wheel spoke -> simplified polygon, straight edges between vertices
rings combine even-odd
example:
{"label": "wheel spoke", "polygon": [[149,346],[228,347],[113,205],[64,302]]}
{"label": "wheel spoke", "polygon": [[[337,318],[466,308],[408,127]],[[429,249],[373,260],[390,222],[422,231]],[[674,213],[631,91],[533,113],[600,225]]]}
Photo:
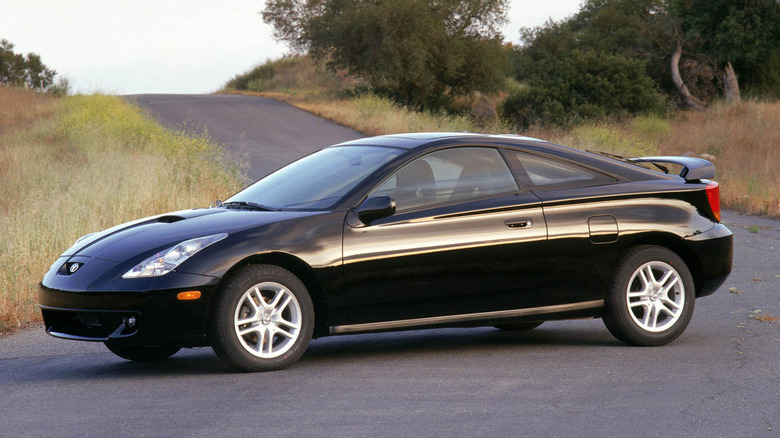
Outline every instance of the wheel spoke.
{"label": "wheel spoke", "polygon": [[652,268],[649,264],[645,266],[644,272],[641,272],[643,280],[645,281],[645,284],[649,286],[654,284],[657,283],[654,275],[652,269]]}
{"label": "wheel spoke", "polygon": [[[260,353],[266,353],[270,354],[271,342],[270,343],[272,337],[268,331],[265,325],[260,331],[259,329],[260,336],[258,336],[259,340],[258,344]],[[266,344],[267,346],[267,352],[266,349]]]}
{"label": "wheel spoke", "polygon": [[250,326],[242,329],[243,328],[238,328],[238,335],[240,336],[244,336],[250,333],[254,332],[258,332],[260,331],[257,326]]}
{"label": "wheel spoke", "polygon": [[294,323],[286,320],[280,317],[276,322],[279,324],[284,325],[293,329],[298,329],[300,328],[300,324]]}
{"label": "wheel spoke", "polygon": [[676,310],[680,310],[683,309],[681,305],[672,300],[667,297],[663,297],[661,300],[666,305],[670,306]]}
{"label": "wheel spoke", "polygon": [[275,333],[281,335],[290,339],[295,339],[296,337],[294,334],[289,332],[278,326],[275,329]]}
{"label": "wheel spoke", "polygon": [[[247,301],[249,301],[253,307],[256,313],[262,309],[266,309],[266,304],[264,299],[258,287],[254,287],[251,295]],[[255,298],[259,303],[258,305],[255,301]]]}
{"label": "wheel spoke", "polygon": [[[658,284],[664,287],[665,283],[676,273],[672,270],[668,270],[658,282]],[[677,279],[676,275],[675,278],[672,282],[672,285]]]}
{"label": "wheel spoke", "polygon": [[291,294],[287,294],[287,296],[284,302],[280,305],[275,307],[275,311],[279,313],[283,312],[285,308],[289,305],[293,298]]}
{"label": "wheel spoke", "polygon": [[238,320],[235,322],[236,326],[241,326],[252,323],[257,321],[257,319],[255,315],[246,318]]}
{"label": "wheel spoke", "polygon": [[676,314],[673,310],[666,306],[663,302],[659,302],[658,306],[658,310],[662,311],[667,314],[671,317],[673,318],[677,315]]}
{"label": "wheel spoke", "polygon": [[668,296],[668,292],[674,287],[674,285],[678,283],[679,279],[680,278],[676,276],[671,280],[668,285],[664,286],[661,290],[661,292],[664,296]]}
{"label": "wheel spoke", "polygon": [[282,298],[288,294],[285,290],[278,290],[275,294],[275,295],[272,301],[269,305],[268,307],[272,309],[276,309],[279,302]]}
{"label": "wheel spoke", "polygon": [[642,324],[646,325],[644,326],[646,327],[650,327],[650,318],[652,317],[653,311],[653,306],[647,306],[645,309],[645,315],[642,319]]}

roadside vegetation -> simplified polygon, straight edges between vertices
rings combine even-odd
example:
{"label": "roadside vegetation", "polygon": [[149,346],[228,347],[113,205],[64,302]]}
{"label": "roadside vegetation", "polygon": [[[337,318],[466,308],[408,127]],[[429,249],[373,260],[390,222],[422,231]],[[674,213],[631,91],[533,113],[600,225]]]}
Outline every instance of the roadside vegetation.
{"label": "roadside vegetation", "polygon": [[0,227],[3,231],[0,237],[0,332],[7,331],[41,319],[36,303],[38,283],[50,266],[80,236],[134,219],[174,210],[208,206],[213,200],[233,193],[241,187],[244,176],[227,161],[221,149],[207,137],[168,131],[120,98],[102,95],[55,98],[44,94],[0,87]]}
{"label": "roadside vegetation", "polygon": [[[268,62],[228,83],[223,91],[258,95],[285,101],[309,112],[369,135],[432,131],[497,133],[518,133],[582,149],[603,151],[625,156],[642,156],[663,154],[704,156],[715,163],[724,208],[752,214],[780,217],[780,145],[780,102],[747,101],[730,105],[723,102],[711,106],[707,111],[681,110],[660,114],[642,115],[585,122],[569,126],[532,126],[523,130],[502,117],[477,117],[467,112],[417,111],[365,90],[364,85],[356,78],[349,79],[344,73],[333,73],[303,55]],[[233,87],[240,80],[255,83],[250,89],[238,90]],[[257,80],[253,71],[263,71],[263,79]]]}
{"label": "roadside vegetation", "polygon": [[289,44],[295,55],[267,62],[229,81],[222,92],[257,94],[286,102],[369,135],[427,131],[464,131],[488,133],[520,133],[575,147],[630,156],[666,154],[702,155],[716,163],[724,208],[780,218],[780,103],[780,4],[773,0],[585,0],[577,13],[559,22],[550,21],[534,29],[521,29],[521,45],[504,44],[497,27],[504,18],[508,3],[504,0],[415,0],[363,2],[355,0],[268,0],[262,14],[264,21],[274,27],[276,38]]}

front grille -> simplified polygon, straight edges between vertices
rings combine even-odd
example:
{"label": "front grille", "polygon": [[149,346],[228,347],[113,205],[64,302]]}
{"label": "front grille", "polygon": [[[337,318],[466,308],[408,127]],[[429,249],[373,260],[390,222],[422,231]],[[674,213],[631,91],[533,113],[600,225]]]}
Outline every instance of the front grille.
{"label": "front grille", "polygon": [[[86,311],[74,311],[43,308],[42,312],[47,332],[54,336],[74,339],[100,341],[117,338],[132,337],[138,330],[141,315],[136,312]],[[132,317],[136,323],[131,327],[127,322]]]}

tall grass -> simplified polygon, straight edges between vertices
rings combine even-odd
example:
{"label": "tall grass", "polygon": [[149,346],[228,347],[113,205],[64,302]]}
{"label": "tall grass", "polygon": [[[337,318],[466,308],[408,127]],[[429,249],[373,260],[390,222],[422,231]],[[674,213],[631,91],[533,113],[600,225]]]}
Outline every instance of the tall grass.
{"label": "tall grass", "polygon": [[26,126],[33,121],[45,117],[50,116],[58,107],[57,100],[48,94],[40,93],[34,93],[24,90],[5,87],[0,87],[0,133]]}
{"label": "tall grass", "polygon": [[[724,208],[745,213],[780,217],[780,103],[747,102],[736,106],[717,105],[704,112],[683,111],[667,118],[655,116],[640,116],[626,120],[583,124],[569,129],[543,128],[531,128],[522,134],[581,149],[607,152],[629,157],[664,154],[703,156],[714,161],[717,172],[716,178],[721,184],[721,199]],[[495,133],[509,133],[516,132],[510,125],[500,119],[478,120],[464,115],[438,114],[413,111],[371,94],[366,94],[350,99],[300,97],[278,93],[265,93],[262,95],[286,101],[307,111],[369,135],[433,131]]]}
{"label": "tall grass", "polygon": [[327,69],[324,65],[313,60],[309,55],[290,56],[268,61],[255,67],[247,72],[237,75],[225,84],[222,92],[276,92],[305,97],[331,97],[351,92],[356,88],[366,87],[364,81],[349,75],[344,71],[334,72]]}
{"label": "tall grass", "polygon": [[[46,102],[37,119],[25,125],[13,121],[0,136],[0,243],[0,332],[40,319],[36,304],[37,284],[56,258],[79,237],[129,220],[173,210],[206,206],[215,199],[231,194],[241,187],[242,175],[225,161],[222,151],[207,137],[167,131],[119,98],[95,95],[70,97]],[[31,102],[38,97],[24,96]]]}
{"label": "tall grass", "polygon": [[670,132],[662,138],[660,148],[663,153],[672,154],[692,153],[713,155],[721,189],[721,199],[725,208],[753,214],[780,217],[780,103],[746,102],[738,105],[720,105],[710,108],[705,112],[687,112],[670,121]]}

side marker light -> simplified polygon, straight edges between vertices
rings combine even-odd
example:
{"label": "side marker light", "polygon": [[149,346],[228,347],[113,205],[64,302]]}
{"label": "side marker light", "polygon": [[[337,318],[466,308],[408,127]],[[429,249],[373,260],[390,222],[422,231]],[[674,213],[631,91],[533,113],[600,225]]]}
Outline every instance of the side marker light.
{"label": "side marker light", "polygon": [[180,300],[184,301],[189,300],[196,300],[201,298],[201,292],[199,291],[187,291],[185,292],[181,292],[177,294],[177,299]]}

